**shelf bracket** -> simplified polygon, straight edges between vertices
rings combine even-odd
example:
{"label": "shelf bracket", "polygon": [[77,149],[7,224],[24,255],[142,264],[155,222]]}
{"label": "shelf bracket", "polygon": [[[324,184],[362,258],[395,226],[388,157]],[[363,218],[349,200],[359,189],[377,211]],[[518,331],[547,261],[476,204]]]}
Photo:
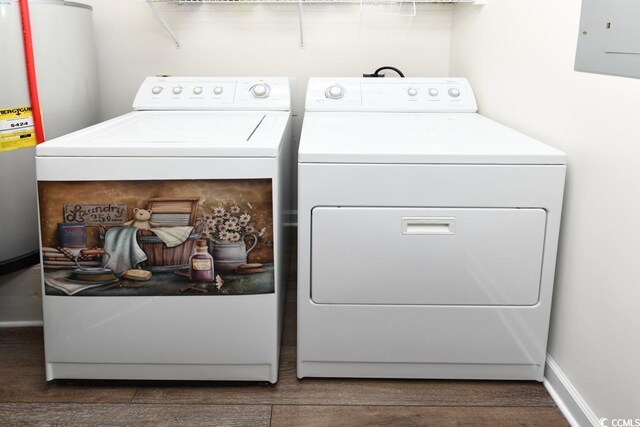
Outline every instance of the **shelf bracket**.
{"label": "shelf bracket", "polygon": [[181,49],[181,44],[179,40],[162,16],[155,5],[152,0],[146,0],[146,2],[152,11],[157,20],[158,20],[173,40],[175,44],[177,49]]}
{"label": "shelf bracket", "polygon": [[304,48],[304,43],[303,22],[303,12],[302,8],[303,0],[299,0],[298,3],[298,8],[299,28],[300,44],[300,48]]}

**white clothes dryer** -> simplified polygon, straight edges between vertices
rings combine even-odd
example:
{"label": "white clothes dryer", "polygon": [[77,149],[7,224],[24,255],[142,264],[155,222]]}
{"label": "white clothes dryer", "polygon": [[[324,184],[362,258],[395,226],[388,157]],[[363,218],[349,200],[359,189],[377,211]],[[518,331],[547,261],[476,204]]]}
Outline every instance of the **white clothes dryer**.
{"label": "white clothes dryer", "polygon": [[47,379],[254,380],[276,382],[277,375],[286,273],[285,232],[282,219],[289,202],[289,168],[291,145],[290,92],[287,78],[149,77],[143,83],[134,101],[134,112],[39,145],[36,153],[43,274],[43,303]]}
{"label": "white clothes dryer", "polygon": [[565,154],[478,114],[475,97],[465,78],[376,79],[340,78],[310,79],[299,151],[298,234],[298,377],[366,377],[499,379],[533,379],[539,381],[543,378],[565,174]]}

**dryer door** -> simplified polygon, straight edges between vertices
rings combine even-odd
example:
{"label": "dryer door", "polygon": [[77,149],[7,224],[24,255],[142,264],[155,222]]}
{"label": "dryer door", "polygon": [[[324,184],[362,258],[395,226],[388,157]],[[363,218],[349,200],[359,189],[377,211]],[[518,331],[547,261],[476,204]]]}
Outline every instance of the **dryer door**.
{"label": "dryer door", "polygon": [[546,219],[546,212],[542,209],[443,209],[364,207],[318,207],[313,209],[312,226],[311,299],[318,304],[496,305],[534,305],[538,302]]}

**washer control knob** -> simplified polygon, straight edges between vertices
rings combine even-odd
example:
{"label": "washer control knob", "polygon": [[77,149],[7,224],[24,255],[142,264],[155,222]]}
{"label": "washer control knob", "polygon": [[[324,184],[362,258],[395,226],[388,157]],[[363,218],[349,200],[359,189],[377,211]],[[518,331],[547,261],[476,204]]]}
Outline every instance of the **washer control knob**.
{"label": "washer control knob", "polygon": [[333,85],[328,88],[325,92],[325,96],[330,99],[335,99],[333,100],[341,99],[344,95],[345,91],[343,87],[338,85]]}
{"label": "washer control knob", "polygon": [[203,93],[203,88],[199,86],[193,88],[193,92],[195,95],[199,95]]}
{"label": "washer control knob", "polygon": [[175,86],[177,87],[173,87],[172,92],[177,95],[178,95],[182,93],[183,89],[181,86]]}
{"label": "washer control knob", "polygon": [[448,90],[448,94],[452,97],[456,98],[460,96],[460,90],[455,88],[452,88]]}
{"label": "washer control knob", "polygon": [[259,83],[251,87],[250,91],[252,95],[256,98],[267,98],[269,95],[270,91],[270,87],[266,84]]}
{"label": "washer control knob", "polygon": [[438,96],[439,92],[438,89],[434,88],[430,88],[429,91],[429,95],[433,97]]}
{"label": "washer control knob", "polygon": [[418,92],[417,89],[413,88],[409,88],[407,92],[409,96],[413,97],[417,95]]}
{"label": "washer control knob", "polygon": [[156,86],[152,88],[152,93],[156,95],[160,94],[163,90],[163,88],[159,86]]}
{"label": "washer control knob", "polygon": [[214,87],[213,91],[215,95],[221,95],[223,93],[224,89],[224,88],[220,86],[215,86],[217,87]]}

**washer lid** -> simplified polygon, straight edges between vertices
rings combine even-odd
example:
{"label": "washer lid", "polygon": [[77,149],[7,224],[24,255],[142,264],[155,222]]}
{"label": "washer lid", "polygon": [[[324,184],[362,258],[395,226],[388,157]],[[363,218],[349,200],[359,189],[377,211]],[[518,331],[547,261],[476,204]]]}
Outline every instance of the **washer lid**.
{"label": "washer lid", "polygon": [[304,119],[299,152],[299,163],[397,163],[430,164],[565,164],[565,154],[518,132],[475,113],[341,113],[307,112]]}
{"label": "washer lid", "polygon": [[38,146],[36,152],[37,156],[71,156],[154,157],[276,157],[289,117],[289,112],[235,111],[141,111],[127,114],[85,129],[46,142]]}

